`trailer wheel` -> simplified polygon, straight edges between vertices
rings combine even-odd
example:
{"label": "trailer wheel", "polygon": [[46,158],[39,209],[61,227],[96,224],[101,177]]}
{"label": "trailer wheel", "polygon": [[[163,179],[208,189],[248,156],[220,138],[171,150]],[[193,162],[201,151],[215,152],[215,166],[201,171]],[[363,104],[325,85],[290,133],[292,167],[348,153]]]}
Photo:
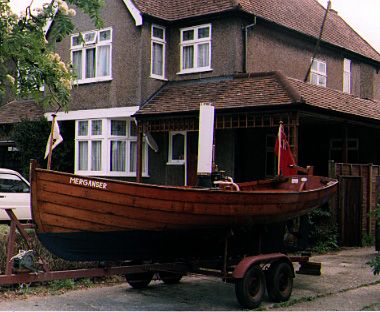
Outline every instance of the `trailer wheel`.
{"label": "trailer wheel", "polygon": [[154,273],[150,272],[145,272],[143,273],[130,273],[125,275],[127,282],[130,286],[136,289],[140,289],[145,288],[148,286],[151,281],[153,277]]}
{"label": "trailer wheel", "polygon": [[161,271],[163,272],[159,272],[159,276],[162,281],[166,284],[175,284],[179,283],[183,276],[181,273],[165,272]]}
{"label": "trailer wheel", "polygon": [[252,309],[256,308],[261,304],[265,291],[265,277],[263,271],[258,265],[254,265],[249,268],[245,274],[242,279],[237,279],[235,285],[235,291],[238,301],[243,308]]}
{"label": "trailer wheel", "polygon": [[272,264],[268,270],[266,276],[267,288],[268,296],[271,301],[278,302],[282,302],[287,301],[290,297],[292,292],[293,284],[293,271],[290,264],[284,261],[279,261]]}

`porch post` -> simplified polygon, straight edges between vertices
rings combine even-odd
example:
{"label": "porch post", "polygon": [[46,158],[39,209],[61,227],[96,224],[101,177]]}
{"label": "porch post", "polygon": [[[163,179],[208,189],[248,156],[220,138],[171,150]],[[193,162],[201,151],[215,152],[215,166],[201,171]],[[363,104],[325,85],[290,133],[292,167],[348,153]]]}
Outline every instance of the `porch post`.
{"label": "porch post", "polygon": [[136,182],[142,183],[142,160],[143,136],[143,125],[139,125],[138,123],[137,140],[137,155],[136,164],[137,162],[136,171]]}
{"label": "porch post", "polygon": [[342,145],[342,162],[344,163],[348,163],[348,130],[347,126],[344,126],[343,132]]}

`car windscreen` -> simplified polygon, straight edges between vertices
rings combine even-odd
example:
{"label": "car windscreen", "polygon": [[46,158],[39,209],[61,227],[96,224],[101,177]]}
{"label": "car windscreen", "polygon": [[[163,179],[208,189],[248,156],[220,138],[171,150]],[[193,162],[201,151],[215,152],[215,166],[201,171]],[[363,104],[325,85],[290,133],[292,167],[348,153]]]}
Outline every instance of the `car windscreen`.
{"label": "car windscreen", "polygon": [[13,174],[4,173],[0,173],[0,192],[9,193],[28,193],[30,190],[28,185],[19,177]]}

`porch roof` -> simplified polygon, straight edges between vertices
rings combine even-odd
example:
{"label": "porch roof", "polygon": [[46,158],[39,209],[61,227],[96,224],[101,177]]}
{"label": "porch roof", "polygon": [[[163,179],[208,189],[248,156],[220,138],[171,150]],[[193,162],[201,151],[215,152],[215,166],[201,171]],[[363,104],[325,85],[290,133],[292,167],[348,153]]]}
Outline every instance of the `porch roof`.
{"label": "porch roof", "polygon": [[43,117],[44,112],[42,108],[32,100],[21,100],[17,101],[12,101],[1,106],[0,107],[0,124],[10,124],[19,122],[24,119],[31,120],[37,120]]}
{"label": "porch roof", "polygon": [[380,102],[361,98],[340,91],[313,85],[285,76],[280,72],[267,72],[263,73],[243,74],[200,81],[174,82],[169,83],[165,86],[154,96],[142,106],[135,116],[140,119],[147,117],[166,115],[197,113],[201,102],[212,102],[217,110],[244,109],[272,108],[297,109],[299,104],[306,108],[316,108],[321,109],[327,113],[332,112],[342,113],[374,120],[380,120]]}

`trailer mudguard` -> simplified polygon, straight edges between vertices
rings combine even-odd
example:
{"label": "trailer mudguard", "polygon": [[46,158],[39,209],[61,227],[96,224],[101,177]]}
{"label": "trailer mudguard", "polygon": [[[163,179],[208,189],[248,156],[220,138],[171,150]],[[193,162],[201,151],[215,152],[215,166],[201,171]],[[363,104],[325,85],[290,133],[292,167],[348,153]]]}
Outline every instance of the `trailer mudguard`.
{"label": "trailer mudguard", "polygon": [[280,259],[281,259],[289,263],[293,269],[292,261],[291,263],[291,261],[287,255],[280,253],[271,253],[269,254],[263,254],[252,256],[245,257],[244,259],[240,261],[234,270],[233,274],[233,278],[238,279],[243,278],[246,272],[252,265],[259,264],[266,264],[274,262]]}

